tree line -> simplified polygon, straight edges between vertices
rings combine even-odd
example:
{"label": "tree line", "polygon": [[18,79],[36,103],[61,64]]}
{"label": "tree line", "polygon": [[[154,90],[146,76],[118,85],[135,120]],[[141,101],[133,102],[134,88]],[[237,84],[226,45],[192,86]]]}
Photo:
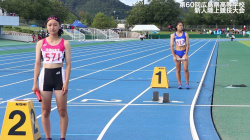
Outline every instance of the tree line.
{"label": "tree line", "polygon": [[[118,0],[59,0],[62,1],[70,10],[71,8],[74,12],[78,13],[82,11],[87,12],[93,17],[98,13],[101,12],[108,16],[114,16],[115,14],[115,18],[123,19],[127,17],[128,16],[126,12],[127,11],[131,10],[131,6],[126,5]],[[116,11],[115,13],[113,12]]]}
{"label": "tree line", "polygon": [[[127,17],[125,17],[128,26],[139,24],[154,24],[161,28],[167,27],[169,25],[173,25],[177,20],[181,20],[187,25],[242,25],[250,23],[250,0],[238,0],[238,2],[245,2],[245,10],[243,14],[236,13],[228,14],[215,13],[211,14],[207,13],[195,13],[195,8],[180,8],[180,3],[175,2],[175,0],[147,0],[149,4],[143,4],[142,0],[136,3],[132,8],[126,11]],[[81,9],[78,5],[93,5],[94,1],[97,6],[94,8],[99,8],[100,10],[104,7],[108,7],[107,3],[110,3],[110,8],[112,5],[119,6],[119,0],[104,0],[102,4],[96,4],[101,2],[100,0],[33,0],[6,0],[4,1],[0,1],[0,7],[4,8],[9,12],[14,12],[18,14],[20,18],[20,20],[25,19],[46,21],[47,17],[50,15],[58,15],[63,23],[72,23],[78,18],[71,13],[69,9],[76,8],[76,14],[80,17],[80,21],[84,24],[91,27],[100,28],[115,28],[117,24],[116,18],[119,13],[119,7],[116,12],[112,13],[113,8],[106,13],[104,12],[99,12],[95,14],[86,10]],[[214,0],[220,2],[227,2],[230,0]],[[192,2],[196,0],[184,0],[184,2]],[[209,2],[209,0],[199,0],[199,2]],[[70,5],[69,7],[65,7],[65,5]]]}
{"label": "tree line", "polygon": [[132,10],[128,11],[128,14],[127,21],[129,25],[142,24],[155,24],[161,27],[159,28],[161,28],[164,26],[172,25],[177,21],[175,20],[181,19],[181,12],[179,7],[179,3],[176,3],[175,0],[148,0],[148,2],[151,2],[147,5],[145,5],[144,6],[143,1],[139,1],[133,6]]}
{"label": "tree line", "polygon": [[[0,7],[2,7],[10,13],[14,13],[13,12],[17,13],[20,18],[20,21],[34,21],[27,24],[36,24],[39,26],[45,26],[44,24],[48,17],[48,16],[52,15],[56,15],[61,19],[62,23],[73,23],[77,18],[75,15],[70,12],[68,8],[64,6],[62,2],[57,0],[8,0],[4,1],[0,1]],[[97,13],[94,18],[89,12],[79,11],[79,16],[81,20],[80,21],[87,26],[89,26],[97,28],[115,28],[117,24],[117,23],[116,19],[115,21],[113,16],[108,16],[101,12]]]}
{"label": "tree line", "polygon": [[[158,25],[161,29],[162,27],[166,27],[169,25],[174,25],[175,22],[179,20],[183,21],[185,25],[242,25],[249,24],[250,22],[250,1],[248,0],[238,0],[238,2],[244,2],[244,13],[235,12],[233,13],[204,13],[196,13],[194,7],[186,8],[180,8],[180,3],[176,3],[175,0],[148,0],[149,4],[144,6],[142,1],[137,2],[133,8],[129,11],[128,12],[127,22],[131,25],[140,24],[153,24]],[[184,2],[205,2],[207,3],[212,1],[206,0],[184,0]],[[216,0],[213,2],[229,2],[229,0]],[[213,10],[214,11],[216,11],[215,6]]]}

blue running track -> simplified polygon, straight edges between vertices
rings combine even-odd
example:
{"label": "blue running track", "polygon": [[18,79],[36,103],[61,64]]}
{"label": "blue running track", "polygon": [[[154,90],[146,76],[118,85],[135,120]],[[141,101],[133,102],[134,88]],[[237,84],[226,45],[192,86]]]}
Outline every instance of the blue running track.
{"label": "blue running track", "polygon": [[[72,43],[72,70],[69,87],[68,102],[69,125],[66,140],[94,140],[98,139],[111,140],[191,140],[192,138],[189,119],[190,107],[213,49],[216,45],[216,40],[200,39],[190,39],[189,61],[190,79],[190,89],[177,89],[178,84],[176,78],[175,71],[175,67],[170,49],[170,39],[162,40],[157,40],[131,41],[86,46],[86,43],[82,43],[85,46],[79,46],[81,43]],[[41,122],[41,107],[35,96],[31,91],[33,84],[33,72],[35,56],[35,52],[27,52],[4,55],[0,55],[0,127],[2,124],[7,102],[14,99],[29,99],[33,101],[41,134],[43,140],[45,137]],[[198,133],[202,139],[219,139],[215,130],[214,130],[210,112],[211,101],[207,102],[208,97],[202,94],[212,94],[211,91],[207,92],[202,90],[201,94],[205,99],[205,102],[199,98],[198,102],[199,106],[195,111],[195,120]],[[162,66],[167,68],[170,85],[170,89],[156,88],[150,88],[151,80],[154,68],[158,66]],[[60,139],[59,118],[56,106],[55,98],[53,97],[52,103],[51,122],[51,131],[53,139]],[[167,103],[161,104],[157,102],[152,102],[153,91],[159,91],[160,97],[165,93],[169,93],[171,103]],[[214,72],[213,65],[208,71],[208,75],[212,79],[204,82],[212,88],[213,84]],[[12,49],[20,49],[20,46],[14,47],[8,48],[9,47],[1,48],[0,51]],[[210,63],[216,63],[216,49]],[[182,70],[182,83],[185,88],[184,72]],[[23,48],[35,47],[35,45],[30,45]],[[78,48],[73,46],[77,44]],[[200,127],[204,125],[207,127]],[[203,107],[202,105],[208,105]]]}

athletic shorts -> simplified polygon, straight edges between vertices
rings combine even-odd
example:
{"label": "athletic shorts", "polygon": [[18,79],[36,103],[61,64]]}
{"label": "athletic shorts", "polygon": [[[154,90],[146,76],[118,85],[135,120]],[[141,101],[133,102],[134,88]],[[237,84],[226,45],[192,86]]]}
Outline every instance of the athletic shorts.
{"label": "athletic shorts", "polygon": [[180,51],[176,50],[173,52],[181,58],[183,57],[184,54],[185,56],[186,50],[182,50]]}
{"label": "athletic shorts", "polygon": [[51,68],[53,69],[46,68],[42,68],[42,69],[39,76],[39,90],[44,91],[63,90],[62,89],[63,85],[65,81],[65,70],[62,67],[58,68]]}

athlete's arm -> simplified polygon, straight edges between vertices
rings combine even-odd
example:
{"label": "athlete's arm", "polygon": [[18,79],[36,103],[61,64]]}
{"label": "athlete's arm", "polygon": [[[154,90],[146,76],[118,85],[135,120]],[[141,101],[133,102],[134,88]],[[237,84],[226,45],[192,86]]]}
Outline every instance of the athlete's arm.
{"label": "athlete's arm", "polygon": [[189,36],[185,31],[186,41],[186,52],[184,56],[185,59],[188,60],[188,54],[190,46],[189,45]]}
{"label": "athlete's arm", "polygon": [[174,61],[177,61],[176,54],[175,56],[174,49],[174,34],[175,33],[171,34],[170,40],[170,44],[171,52],[173,56]]}
{"label": "athlete's arm", "polygon": [[65,94],[68,92],[68,87],[69,81],[71,70],[71,47],[68,41],[65,40],[64,43],[65,49],[65,53],[66,69],[66,75],[65,82],[62,89],[62,93]]}
{"label": "athlete's arm", "polygon": [[36,56],[34,68],[34,79],[32,91],[35,92],[35,90],[39,90],[37,82],[41,66],[41,51],[42,43],[43,41],[41,40],[37,42],[36,49]]}

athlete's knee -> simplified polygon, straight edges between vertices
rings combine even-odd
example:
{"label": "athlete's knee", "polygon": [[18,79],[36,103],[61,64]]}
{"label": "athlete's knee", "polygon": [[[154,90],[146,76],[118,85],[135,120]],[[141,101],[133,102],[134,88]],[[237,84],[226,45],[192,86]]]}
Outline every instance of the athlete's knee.
{"label": "athlete's knee", "polygon": [[65,117],[67,116],[67,109],[65,108],[62,108],[58,109],[58,110],[60,117],[64,118]]}
{"label": "athlete's knee", "polygon": [[177,68],[176,66],[176,72],[179,73],[181,72],[181,68]]}
{"label": "athlete's knee", "polygon": [[50,115],[50,111],[52,110],[48,109],[42,109],[42,116],[46,118],[48,118]]}
{"label": "athlete's knee", "polygon": [[185,73],[189,73],[189,71],[186,67],[186,70],[184,67],[184,71]]}

